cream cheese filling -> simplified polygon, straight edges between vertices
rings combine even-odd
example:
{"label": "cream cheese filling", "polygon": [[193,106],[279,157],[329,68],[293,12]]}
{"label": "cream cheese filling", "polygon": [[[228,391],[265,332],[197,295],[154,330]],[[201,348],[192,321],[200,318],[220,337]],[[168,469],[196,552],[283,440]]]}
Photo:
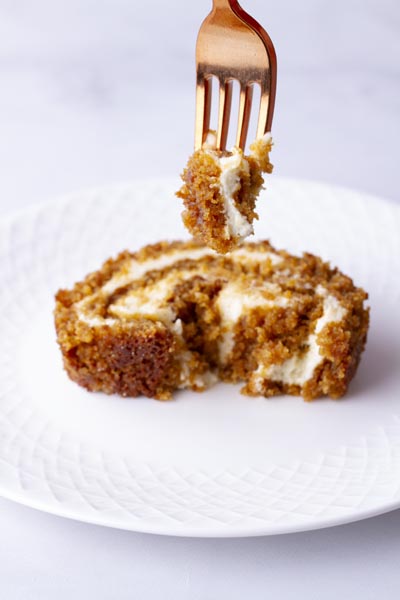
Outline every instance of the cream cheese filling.
{"label": "cream cheese filling", "polygon": [[[219,156],[216,150],[216,136],[214,132],[208,132],[203,147],[214,160],[221,171],[219,182],[219,190],[223,199],[226,219],[225,234],[226,239],[233,237],[241,240],[248,236],[254,232],[253,226],[244,215],[240,212],[235,203],[235,196],[240,189],[241,185],[241,178],[244,173],[249,173],[250,167],[248,162],[241,149],[234,147],[229,156]],[[250,154],[261,165],[265,159],[266,153],[271,148],[272,139],[271,135],[268,131],[264,136],[253,143],[250,148]]]}
{"label": "cream cheese filling", "polygon": [[203,268],[199,268],[183,271],[174,271],[156,283],[145,288],[139,291],[135,290],[126,295],[110,307],[109,311],[114,316],[124,319],[134,318],[139,316],[143,316],[155,320],[159,320],[170,326],[176,320],[176,315],[171,306],[168,306],[167,300],[170,297],[175,286],[198,275],[203,275],[206,279],[210,279]]}
{"label": "cream cheese filling", "polygon": [[[226,361],[233,349],[234,345],[234,329],[241,317],[251,309],[259,307],[286,307],[289,303],[289,299],[285,296],[281,294],[281,289],[277,284],[265,282],[262,287],[247,289],[244,295],[243,288],[234,282],[230,282],[221,291],[218,297],[217,304],[221,316],[222,336],[219,345],[219,355],[222,362]],[[272,299],[271,295],[276,295]]]}
{"label": "cream cheese filling", "polygon": [[[148,287],[144,297],[143,291],[127,293],[117,304],[112,306],[112,316],[104,318],[91,314],[90,305],[93,300],[93,296],[87,296],[75,306],[80,320],[90,326],[96,327],[105,324],[112,325],[115,321],[115,317],[126,317],[138,314],[155,318],[164,310],[163,317],[171,321],[170,309],[161,307],[175,285],[181,281],[189,279],[196,274],[202,273],[204,277],[209,278],[210,273],[206,271],[204,266],[186,271],[180,271],[173,274],[168,274],[154,286]],[[177,265],[180,261],[187,260],[197,261],[207,256],[218,256],[213,250],[206,248],[196,248],[188,250],[176,250],[159,257],[142,261],[132,259],[128,268],[124,268],[123,273],[117,273],[99,290],[105,300],[119,289],[140,279],[151,271],[160,270]],[[281,256],[273,252],[264,252],[257,250],[238,248],[228,255],[236,262],[252,262],[261,264],[270,261],[273,266],[283,260]]]}
{"label": "cream cheese filling", "polygon": [[244,249],[239,247],[226,256],[232,255],[236,261],[242,262],[253,262],[261,264],[265,263],[269,260],[273,266],[274,266],[282,262],[283,258],[278,253],[264,251]]}
{"label": "cream cheese filling", "polygon": [[303,386],[308,380],[312,378],[315,369],[324,359],[320,352],[320,348],[318,344],[317,337],[319,333],[327,324],[341,321],[346,316],[346,310],[340,303],[335,296],[328,294],[327,290],[319,284],[316,289],[316,293],[324,298],[323,305],[323,313],[316,323],[314,332],[309,337],[307,343],[308,349],[303,355],[296,354],[280,364],[267,367],[261,364],[253,374],[253,380],[257,389],[261,390],[264,379],[268,379],[290,385],[296,385]]}
{"label": "cream cheese filling", "polygon": [[[101,288],[100,293],[105,300],[119,289],[128,285],[140,279],[150,272],[164,269],[173,266],[183,260],[198,260],[206,256],[215,256],[215,252],[207,248],[195,248],[190,250],[176,250],[163,255],[156,258],[143,261],[131,260],[129,268],[125,268],[122,273],[117,273]],[[86,297],[76,304],[76,311],[80,320],[86,324],[93,327],[104,325],[112,325],[117,320],[113,317],[102,318],[96,315],[92,315],[90,309],[90,305],[93,299],[93,295]],[[155,303],[148,299],[147,303],[147,307],[143,307],[142,315],[146,314],[150,316],[153,306],[158,309]],[[167,292],[166,286],[160,286],[164,287],[165,295],[159,289],[156,299],[160,304],[164,299]],[[132,296],[131,301],[133,314],[137,305],[144,300],[142,295],[136,302]]]}
{"label": "cream cheese filling", "polygon": [[[175,320],[176,316],[171,307],[166,306],[166,302],[176,285],[200,275],[209,281],[216,278],[204,265],[186,270],[173,271],[154,284],[143,289],[129,292],[110,307],[109,311],[113,317],[124,318],[132,318],[136,316],[142,316],[160,320],[167,324],[172,324]],[[260,288],[252,290],[251,294],[243,294],[243,289],[232,282],[227,284],[219,295],[218,306],[223,321],[237,321],[246,309],[266,304],[265,292],[279,294],[280,288],[276,284],[266,283]],[[268,260],[276,264],[283,258],[271,252],[265,253],[258,251],[247,251],[242,248],[233,252],[234,260],[240,262],[264,262]],[[278,305],[286,305],[286,298],[279,297],[273,304]],[[237,312],[232,318],[232,310]],[[192,256],[185,256],[185,258],[192,258]]]}
{"label": "cream cheese filling", "polygon": [[224,202],[226,221],[225,233],[227,238],[233,237],[242,239],[253,233],[253,226],[247,219],[238,209],[235,204],[235,194],[240,190],[242,172],[249,172],[249,165],[247,161],[240,150],[234,148],[231,156],[219,158],[217,161],[221,170],[220,181],[220,192]]}
{"label": "cream cheese filling", "polygon": [[102,290],[105,295],[111,295],[119,288],[129,284],[141,278],[151,271],[156,270],[161,270],[173,265],[178,262],[184,260],[198,260],[206,256],[215,256],[215,252],[208,248],[195,248],[190,250],[176,250],[165,254],[154,259],[150,259],[143,261],[132,260],[128,272],[121,274],[117,274],[112,278],[103,286]]}

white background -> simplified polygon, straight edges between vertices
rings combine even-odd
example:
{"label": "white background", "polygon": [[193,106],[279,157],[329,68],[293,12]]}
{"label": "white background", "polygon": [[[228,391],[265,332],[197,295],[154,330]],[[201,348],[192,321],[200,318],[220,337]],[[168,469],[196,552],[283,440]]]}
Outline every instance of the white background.
{"label": "white background", "polygon": [[[193,145],[194,101],[194,47],[197,31],[211,4],[208,0],[146,0],[0,0],[0,215],[82,187],[130,180],[140,177],[178,175]],[[253,599],[398,599],[400,595],[400,511],[359,523],[328,530],[269,538],[233,540],[194,540],[157,537],[107,529],[65,520],[0,500],[0,597],[9,600],[134,598],[176,600]],[[273,160],[277,175],[299,176],[350,186],[399,201],[398,163],[400,131],[400,6],[398,0],[243,0],[242,5],[267,28],[275,44],[279,61],[278,94],[273,130],[275,141]]]}

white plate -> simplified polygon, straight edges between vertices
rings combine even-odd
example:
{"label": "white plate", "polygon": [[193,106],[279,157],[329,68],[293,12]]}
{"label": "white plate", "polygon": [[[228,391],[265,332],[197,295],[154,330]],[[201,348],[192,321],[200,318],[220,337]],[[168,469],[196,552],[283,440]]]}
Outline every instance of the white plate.
{"label": "white plate", "polygon": [[259,203],[261,216],[256,228],[257,237],[269,237],[276,246],[299,252],[306,250],[318,253],[345,271],[370,292],[371,324],[368,344],[357,375],[344,401],[321,400],[310,404],[292,396],[267,399],[240,396],[237,386],[219,385],[205,393],[178,392],[174,401],[163,403],[144,398],[124,399],[89,393],[69,381],[62,369],[52,322],[53,295],[60,286],[68,286],[123,248],[135,249],[147,242],[186,236],[179,219],[180,202],[172,195],[178,181],[144,182],[94,191],[87,191],[9,219],[0,228],[0,493],[8,498],[53,513],[100,524],[139,531],[190,536],[235,536],[283,533],[329,526],[364,518],[400,506],[400,244],[400,208],[391,203],[346,190],[309,182],[272,179],[268,191]]}

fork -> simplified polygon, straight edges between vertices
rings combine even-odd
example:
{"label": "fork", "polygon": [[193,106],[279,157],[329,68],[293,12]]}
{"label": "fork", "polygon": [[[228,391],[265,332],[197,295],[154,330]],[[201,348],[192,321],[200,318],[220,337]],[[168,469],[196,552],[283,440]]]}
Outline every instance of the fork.
{"label": "fork", "polygon": [[236,0],[213,0],[213,8],[200,27],[196,47],[196,68],[197,72],[195,138],[195,149],[201,148],[209,130],[212,94],[212,77],[219,81],[219,100],[216,148],[220,150],[226,149],[232,100],[233,82],[238,80],[240,87],[238,125],[235,145],[244,151],[249,125],[254,85],[259,84],[261,93],[256,138],[260,138],[271,129],[275,98],[277,65],[274,47],[267,33],[253,18],[244,11]]}

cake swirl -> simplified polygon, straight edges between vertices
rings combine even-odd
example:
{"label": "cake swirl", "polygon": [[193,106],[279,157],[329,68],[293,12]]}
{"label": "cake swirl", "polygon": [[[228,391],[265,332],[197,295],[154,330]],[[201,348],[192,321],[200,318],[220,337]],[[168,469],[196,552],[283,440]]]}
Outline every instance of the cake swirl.
{"label": "cake swirl", "polygon": [[248,243],[223,256],[196,242],[164,242],[144,248],[136,253],[125,252],[115,259],[107,261],[99,271],[91,274],[71,290],[59,290],[56,299],[55,318],[58,340],[63,356],[65,368],[71,379],[90,390],[131,396],[144,395],[161,399],[170,398],[173,391],[180,388],[202,391],[218,380],[244,383],[242,392],[249,395],[300,394],[308,400],[325,394],[335,398],[344,394],[355,371],[365,344],[368,325],[368,310],[363,306],[367,295],[347,277],[317,257],[308,254],[298,257],[274,249],[268,242]]}

